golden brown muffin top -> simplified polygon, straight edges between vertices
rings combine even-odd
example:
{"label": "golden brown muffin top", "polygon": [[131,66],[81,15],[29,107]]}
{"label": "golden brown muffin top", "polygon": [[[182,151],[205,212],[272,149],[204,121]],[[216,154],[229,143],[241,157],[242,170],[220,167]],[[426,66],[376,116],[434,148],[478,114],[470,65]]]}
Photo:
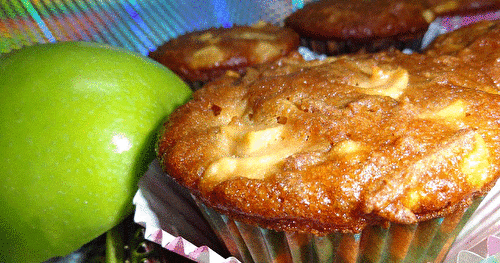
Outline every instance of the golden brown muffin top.
{"label": "golden brown muffin top", "polygon": [[434,12],[436,16],[442,16],[465,15],[470,15],[476,13],[490,11],[500,9],[500,0],[426,0],[427,3],[430,10]]}
{"label": "golden brown muffin top", "polygon": [[315,39],[332,39],[345,40],[352,39],[366,41],[375,38],[380,38],[404,34],[413,34],[419,32],[425,32],[429,24],[434,18],[432,13],[425,9],[424,5],[420,1],[408,0],[403,1],[383,0],[323,0],[307,4],[303,8],[298,10],[285,19],[285,25],[293,29],[303,37],[309,37]]}
{"label": "golden brown muffin top", "polygon": [[234,26],[230,28],[211,28],[206,30],[191,32],[168,41],[149,54],[150,57],[171,69],[186,81],[207,81],[222,75],[227,70],[236,70],[242,72],[248,66],[273,61],[297,49],[299,44],[299,37],[293,30],[283,28],[262,21],[250,26]]}

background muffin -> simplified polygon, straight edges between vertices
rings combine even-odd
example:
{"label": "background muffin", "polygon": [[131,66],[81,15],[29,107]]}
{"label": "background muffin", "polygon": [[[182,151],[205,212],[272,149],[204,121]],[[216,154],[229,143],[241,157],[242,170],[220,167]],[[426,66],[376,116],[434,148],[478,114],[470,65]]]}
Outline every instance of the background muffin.
{"label": "background muffin", "polygon": [[[438,56],[443,55],[448,56],[448,61],[462,61],[463,67],[467,67],[471,70],[467,75],[476,75],[476,81],[490,81],[497,89],[500,88],[500,21],[481,21],[440,36],[425,50],[425,54],[432,56]],[[456,75],[459,77],[463,73]],[[475,81],[470,84],[474,85]]]}
{"label": "background muffin", "polygon": [[293,30],[284,28],[264,22],[260,22],[250,26],[236,26],[229,28],[213,28],[201,31],[197,31],[182,35],[165,43],[149,54],[150,57],[168,67],[180,76],[187,82],[196,88],[206,82],[222,75],[229,69],[240,73],[244,72],[246,67],[273,61],[296,50],[299,44],[299,37]]}
{"label": "background muffin", "polygon": [[430,10],[434,12],[436,16],[453,16],[460,15],[458,16],[468,15],[472,15],[477,13],[482,12],[492,11],[500,9],[500,1],[496,0],[426,0],[427,3]]}
{"label": "background muffin", "polygon": [[414,50],[419,50],[421,40],[430,23],[434,18],[432,13],[425,9],[425,5],[420,1],[407,0],[403,1],[379,0],[364,1],[360,0],[323,0],[307,4],[285,19],[285,25],[295,30],[301,37],[302,44],[319,53],[324,53],[328,55],[335,55],[360,51],[375,52],[392,47],[400,49],[410,48]]}
{"label": "background muffin", "polygon": [[[457,55],[461,52],[463,53],[469,46],[474,44],[477,46],[477,42],[493,41],[498,42],[498,38],[497,36],[500,32],[500,21],[495,21],[483,20],[455,30],[446,34],[438,36],[426,47],[425,52],[429,55]],[[486,47],[479,46],[477,48],[483,49]]]}

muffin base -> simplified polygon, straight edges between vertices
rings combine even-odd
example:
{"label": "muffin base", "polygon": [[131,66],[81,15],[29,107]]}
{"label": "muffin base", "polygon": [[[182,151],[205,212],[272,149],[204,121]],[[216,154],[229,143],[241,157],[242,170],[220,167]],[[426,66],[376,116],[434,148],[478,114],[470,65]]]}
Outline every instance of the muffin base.
{"label": "muffin base", "polygon": [[377,226],[369,226],[360,233],[334,233],[324,236],[317,236],[305,233],[279,232],[258,227],[236,221],[211,209],[199,201],[197,203],[206,218],[219,237],[225,244],[232,255],[244,262],[366,262],[374,263],[381,262],[440,262],[444,260],[452,244],[462,228],[479,205],[483,198],[479,197],[469,207],[448,216],[425,221],[412,225],[391,224],[387,227]]}
{"label": "muffin base", "polygon": [[328,56],[335,56],[345,54],[361,52],[372,53],[390,49],[392,48],[400,50],[410,49],[415,52],[420,52],[422,42],[425,32],[424,31],[412,34],[381,38],[367,40],[324,40],[301,37],[301,45],[319,54],[324,54]]}

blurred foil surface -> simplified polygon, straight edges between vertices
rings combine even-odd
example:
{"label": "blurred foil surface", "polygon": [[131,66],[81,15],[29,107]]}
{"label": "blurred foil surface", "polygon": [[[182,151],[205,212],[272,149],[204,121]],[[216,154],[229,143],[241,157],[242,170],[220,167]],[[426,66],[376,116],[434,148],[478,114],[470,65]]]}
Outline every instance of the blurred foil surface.
{"label": "blurred foil surface", "polygon": [[255,0],[251,1],[221,0],[190,0],[186,1],[152,0],[0,0],[0,52],[4,53],[23,46],[38,43],[75,40],[99,42],[122,47],[144,54],[148,53],[167,40],[190,31],[201,30],[212,27],[229,27],[235,24],[249,24],[262,20],[274,23],[278,23],[295,10],[302,7],[307,0]]}

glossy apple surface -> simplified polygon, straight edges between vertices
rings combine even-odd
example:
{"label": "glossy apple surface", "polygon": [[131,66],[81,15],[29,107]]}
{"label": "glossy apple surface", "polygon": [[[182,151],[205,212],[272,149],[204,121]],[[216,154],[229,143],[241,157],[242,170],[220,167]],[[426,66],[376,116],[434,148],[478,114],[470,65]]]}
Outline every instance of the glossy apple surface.
{"label": "glossy apple surface", "polygon": [[0,56],[0,176],[0,262],[38,262],[73,251],[111,228],[133,211],[132,199],[137,189],[138,180],[154,157],[154,145],[157,129],[172,110],[186,101],[190,96],[191,92],[187,85],[165,67],[139,54],[101,44],[77,42],[62,42],[32,46]]}

